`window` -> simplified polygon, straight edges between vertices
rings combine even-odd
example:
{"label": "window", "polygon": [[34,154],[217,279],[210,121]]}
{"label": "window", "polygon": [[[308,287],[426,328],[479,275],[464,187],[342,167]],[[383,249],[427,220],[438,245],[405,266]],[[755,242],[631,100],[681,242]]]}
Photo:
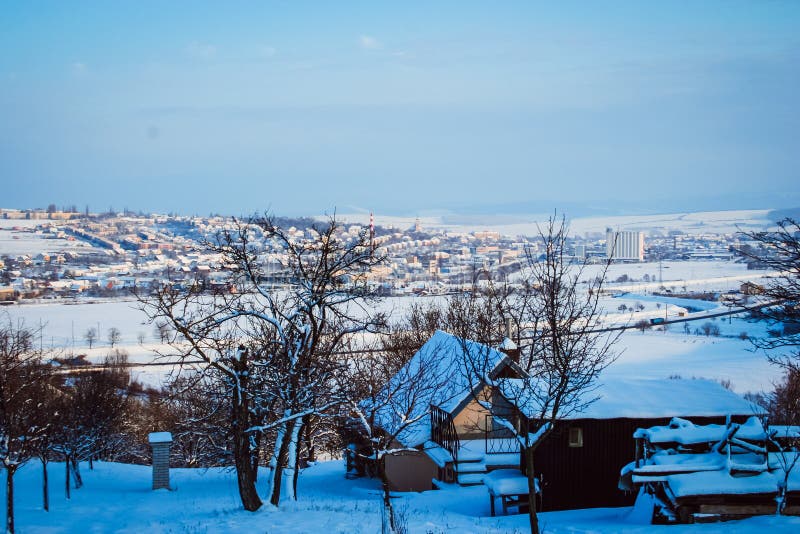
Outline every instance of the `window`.
{"label": "window", "polygon": [[583,447],[583,439],[582,428],[577,427],[569,428],[568,445],[569,447],[574,448]]}

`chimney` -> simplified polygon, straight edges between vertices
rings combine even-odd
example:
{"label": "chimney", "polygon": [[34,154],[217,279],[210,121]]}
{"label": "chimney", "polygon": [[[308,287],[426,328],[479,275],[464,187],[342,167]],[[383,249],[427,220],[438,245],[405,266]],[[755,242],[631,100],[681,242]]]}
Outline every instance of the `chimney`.
{"label": "chimney", "polygon": [[152,449],[152,490],[165,488],[170,490],[169,473],[169,460],[170,446],[172,442],[172,437],[170,432],[155,432],[149,434],[149,443]]}
{"label": "chimney", "polygon": [[505,337],[500,345],[499,350],[508,356],[514,363],[519,363],[520,355],[519,347],[512,341],[513,327],[513,322],[511,318],[507,318],[505,325]]}
{"label": "chimney", "polygon": [[502,352],[507,355],[510,359],[516,363],[519,363],[520,351],[517,345],[509,338],[505,337],[499,348],[500,352]]}

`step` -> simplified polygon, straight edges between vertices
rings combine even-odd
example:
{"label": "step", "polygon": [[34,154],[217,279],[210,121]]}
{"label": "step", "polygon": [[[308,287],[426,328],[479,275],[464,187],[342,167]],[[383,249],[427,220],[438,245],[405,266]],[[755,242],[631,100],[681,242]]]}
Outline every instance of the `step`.
{"label": "step", "polygon": [[466,462],[482,462],[484,458],[485,454],[483,452],[471,451],[462,449],[458,451],[457,460],[459,463]]}
{"label": "step", "polygon": [[457,479],[459,484],[463,486],[468,486],[479,485],[483,483],[483,478],[485,475],[485,473],[467,473],[465,474],[459,474]]}
{"label": "step", "polygon": [[486,473],[486,468],[485,464],[481,463],[473,462],[463,463],[459,462],[455,467],[455,469],[458,474],[477,473]]}

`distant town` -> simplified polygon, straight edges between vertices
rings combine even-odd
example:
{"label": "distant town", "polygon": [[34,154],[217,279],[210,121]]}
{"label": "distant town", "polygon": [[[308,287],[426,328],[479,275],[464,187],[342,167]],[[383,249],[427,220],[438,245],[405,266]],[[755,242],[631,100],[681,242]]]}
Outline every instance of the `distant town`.
{"label": "distant town", "polygon": [[[236,225],[233,217],[141,214],[128,211],[99,213],[79,212],[73,207],[61,210],[52,205],[48,209],[34,210],[1,209],[2,232],[6,234],[0,242],[0,302],[9,303],[31,299],[68,299],[80,296],[109,297],[129,295],[134,288],[146,288],[155,282],[168,280],[178,288],[193,286],[212,292],[230,291],[227,266],[203,244]],[[462,232],[425,227],[419,220],[406,227],[381,224],[377,215],[367,225],[342,223],[339,236],[346,242],[365,232],[386,260],[363,275],[386,296],[447,294],[467,290],[490,280],[505,280],[519,270],[528,256],[535,258],[541,253],[535,236],[505,235],[493,230]],[[641,232],[598,227],[596,231],[570,236],[567,250],[574,262],[601,263],[612,257],[614,262],[663,262],[697,260],[738,260],[736,251],[750,246],[740,233],[686,233],[680,230]],[[270,268],[266,283],[281,284],[288,275],[285,259],[263,242],[265,258]],[[296,240],[313,239],[315,218],[277,218]],[[636,280],[627,276],[610,282],[660,283],[661,272],[651,272]],[[760,268],[750,260],[748,268]]]}

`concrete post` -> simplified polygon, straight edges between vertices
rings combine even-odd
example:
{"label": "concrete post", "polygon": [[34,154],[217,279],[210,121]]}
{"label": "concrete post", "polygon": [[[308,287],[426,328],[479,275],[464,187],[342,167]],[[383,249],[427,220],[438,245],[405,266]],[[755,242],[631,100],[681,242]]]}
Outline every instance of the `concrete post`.
{"label": "concrete post", "polygon": [[167,432],[157,432],[149,434],[149,440],[152,450],[152,488],[154,490],[163,488],[170,489],[169,472],[169,455],[172,438],[171,433]]}

